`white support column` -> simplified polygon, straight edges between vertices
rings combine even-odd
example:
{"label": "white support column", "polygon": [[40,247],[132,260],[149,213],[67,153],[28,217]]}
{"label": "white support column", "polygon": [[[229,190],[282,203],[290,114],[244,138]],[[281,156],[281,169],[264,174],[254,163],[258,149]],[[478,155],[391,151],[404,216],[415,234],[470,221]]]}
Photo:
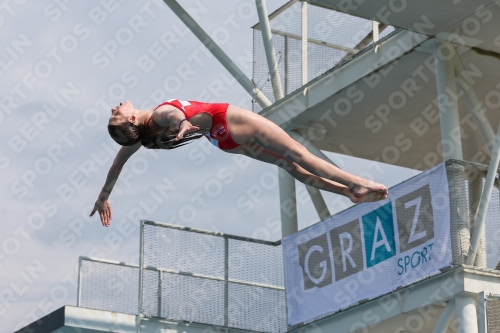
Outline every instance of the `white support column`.
{"label": "white support column", "polygon": [[[332,215],[331,214],[319,190],[315,188],[306,185],[306,188],[310,196],[314,206],[320,219],[324,220]],[[335,165],[335,163],[329,159],[326,155],[317,148],[306,138],[297,131],[291,131],[287,133],[296,141],[302,144],[309,151],[314,155],[322,159],[331,164]]]}
{"label": "white support column", "polygon": [[[455,49],[452,44],[445,42],[440,42],[435,45],[434,54],[436,73],[437,97],[438,97],[443,157],[444,161],[451,159],[463,160],[460,123],[456,96],[455,61]],[[463,263],[467,256],[470,238],[470,229],[469,220],[465,214],[461,213],[461,210],[454,210],[450,212],[452,244],[456,246],[452,249],[454,263]],[[450,198],[460,203],[466,196],[466,187],[464,182],[456,181],[451,181],[449,184]],[[463,165],[452,165],[453,172],[458,179],[462,179],[465,177]],[[459,207],[465,211],[467,207]]]}
{"label": "white support column", "polygon": [[308,139],[298,132],[294,130],[290,130],[292,131],[287,132],[293,139],[301,144],[306,147],[306,149],[312,153],[314,155],[324,160],[329,163],[334,165],[338,167],[335,163],[320,150],[309,141]]}
{"label": "white support column", "polygon": [[480,241],[485,229],[485,219],[490,199],[500,160],[500,125],[499,127],[492,152],[492,156],[490,162],[480,201],[477,215],[472,234],[469,253],[466,260],[466,264],[473,265],[480,246]]}
{"label": "white support column", "polygon": [[[477,215],[483,189],[483,180],[482,173],[477,173],[479,174],[469,175],[468,182],[469,213],[469,217],[471,234],[474,227]],[[474,266],[479,267],[486,267],[487,263],[486,253],[486,249],[485,230],[483,230],[479,240],[479,245],[477,254],[474,262]],[[469,244],[470,247],[470,241]]]}
{"label": "white support column", "polygon": [[287,95],[288,93],[288,79],[289,63],[288,46],[289,42],[288,41],[289,36],[285,36],[284,39],[284,85],[284,95]]}
{"label": "white support column", "polygon": [[462,160],[463,158],[460,130],[460,124],[456,96],[455,65],[454,67],[455,51],[453,45],[447,42],[439,43],[434,52],[438,98],[439,105],[440,121],[443,150],[443,157],[445,161],[449,159],[455,159]]}
{"label": "white support column", "polygon": [[322,221],[330,217],[331,215],[327,206],[321,193],[317,188],[306,185],[306,188],[315,208],[320,219]]}
{"label": "white support column", "polygon": [[372,21],[372,29],[373,43],[376,43],[379,39],[379,22],[376,21]]}
{"label": "white support column", "polygon": [[452,319],[455,312],[455,300],[451,299],[442,314],[432,333],[446,333],[448,327],[451,322]]}
{"label": "white support column", "polygon": [[277,64],[270,25],[265,0],[256,0],[257,11],[258,13],[261,30],[268,66],[272,84],[275,101],[277,101],[283,98],[283,92],[280,75]]}
{"label": "white support column", "polygon": [[487,315],[486,310],[487,294],[484,290],[478,294],[478,299],[479,307],[478,305],[479,326],[479,333],[487,333]]}
{"label": "white support column", "polygon": [[458,333],[478,333],[478,324],[475,298],[471,295],[465,294],[460,294],[455,297],[456,312],[458,331]]}
{"label": "white support column", "polygon": [[296,200],[295,179],[283,169],[279,168],[278,170],[279,178],[280,209],[281,215],[281,223],[282,237],[284,237],[294,233],[298,231],[298,226],[297,211]]}
{"label": "white support column", "polygon": [[230,73],[242,86],[259,104],[262,108],[266,108],[272,104],[269,100],[258,88],[254,87],[253,83],[224,52],[211,38],[192,18],[175,0],[163,0],[171,9],[186,25],[193,33],[207,48],[214,56]]}
{"label": "white support column", "polygon": [[495,139],[495,134],[491,125],[485,115],[486,111],[482,103],[478,99],[473,87],[473,81],[468,74],[464,67],[459,55],[455,53],[455,72],[457,79],[457,81],[464,93],[464,99],[482,138],[485,145],[490,152]]}
{"label": "white support column", "polygon": [[307,2],[302,0],[301,6],[302,4],[301,11],[301,35],[302,41],[301,39],[302,45],[302,85],[307,84],[308,80],[308,31],[307,26],[308,22],[307,15]]}

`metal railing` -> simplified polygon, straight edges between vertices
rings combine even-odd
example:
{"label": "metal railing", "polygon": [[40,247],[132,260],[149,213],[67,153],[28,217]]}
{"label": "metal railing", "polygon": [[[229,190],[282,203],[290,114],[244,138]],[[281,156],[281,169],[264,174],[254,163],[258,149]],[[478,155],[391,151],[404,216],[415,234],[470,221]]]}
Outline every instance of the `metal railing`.
{"label": "metal railing", "polygon": [[281,251],[281,242],[271,242],[182,227],[164,223],[148,221],[141,221],[140,265],[80,256],[77,306],[133,314],[138,314],[142,317],[158,317],[172,320],[212,325],[224,328],[236,328],[260,332],[283,332],[287,330],[286,308]]}
{"label": "metal railing", "polygon": [[[292,0],[268,16],[272,38],[272,42],[275,53],[277,73],[281,79],[282,90],[284,96],[300,88],[305,84],[333,68],[347,61],[372,45],[375,46],[396,29],[392,26],[347,14],[326,7],[322,4],[314,1],[304,1]],[[273,93],[272,80],[268,65],[260,23],[253,26],[253,70],[252,79],[254,86],[261,90],[272,103],[277,101]],[[257,103],[253,103],[253,112],[260,112],[263,108]],[[302,29],[303,25],[308,29]]]}

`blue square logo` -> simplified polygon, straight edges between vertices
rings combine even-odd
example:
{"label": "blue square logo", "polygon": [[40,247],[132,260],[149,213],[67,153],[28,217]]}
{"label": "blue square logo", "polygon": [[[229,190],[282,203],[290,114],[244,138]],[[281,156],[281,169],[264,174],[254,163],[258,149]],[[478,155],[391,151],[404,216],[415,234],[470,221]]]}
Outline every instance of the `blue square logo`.
{"label": "blue square logo", "polygon": [[395,240],[394,227],[392,209],[392,203],[390,202],[363,216],[362,218],[364,233],[366,260],[367,268],[371,267],[383,261],[396,255]]}

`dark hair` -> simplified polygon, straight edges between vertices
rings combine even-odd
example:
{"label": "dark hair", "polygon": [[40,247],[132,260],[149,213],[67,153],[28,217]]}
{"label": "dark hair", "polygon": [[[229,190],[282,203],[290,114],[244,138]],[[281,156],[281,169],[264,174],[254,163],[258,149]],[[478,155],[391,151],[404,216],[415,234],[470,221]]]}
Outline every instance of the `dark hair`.
{"label": "dark hair", "polygon": [[144,125],[136,125],[130,122],[126,121],[119,125],[108,125],[108,131],[111,137],[119,144],[123,146],[131,146],[135,144],[141,140],[144,129]]}
{"label": "dark hair", "polygon": [[152,149],[174,149],[189,143],[194,140],[202,137],[209,130],[201,128],[200,130],[186,134],[179,141],[173,141],[179,131],[178,127],[174,125],[170,125],[166,130],[157,134],[151,134],[147,128],[143,125],[138,125],[128,122],[124,122],[123,124],[117,125],[108,125],[108,131],[111,137],[119,144],[123,146],[131,146],[140,141],[145,148]]}
{"label": "dark hair", "polygon": [[177,141],[173,141],[179,132],[179,128],[175,125],[171,125],[165,130],[157,134],[151,135],[146,131],[142,138],[141,143],[145,148],[152,149],[174,149],[189,143],[193,140],[203,137],[209,130],[201,128],[199,130],[185,134],[182,138]]}

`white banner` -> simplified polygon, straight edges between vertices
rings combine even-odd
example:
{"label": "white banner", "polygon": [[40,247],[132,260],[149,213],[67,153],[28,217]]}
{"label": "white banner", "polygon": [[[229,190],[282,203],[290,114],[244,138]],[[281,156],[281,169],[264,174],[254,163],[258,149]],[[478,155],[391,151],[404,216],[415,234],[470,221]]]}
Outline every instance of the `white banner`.
{"label": "white banner", "polygon": [[288,312],[288,324],[292,326],[314,318],[346,308],[362,300],[370,299],[385,294],[428,275],[452,263],[448,183],[444,163],[390,189],[388,199],[378,202],[360,204],[335,215],[328,219],[282,239]]}

